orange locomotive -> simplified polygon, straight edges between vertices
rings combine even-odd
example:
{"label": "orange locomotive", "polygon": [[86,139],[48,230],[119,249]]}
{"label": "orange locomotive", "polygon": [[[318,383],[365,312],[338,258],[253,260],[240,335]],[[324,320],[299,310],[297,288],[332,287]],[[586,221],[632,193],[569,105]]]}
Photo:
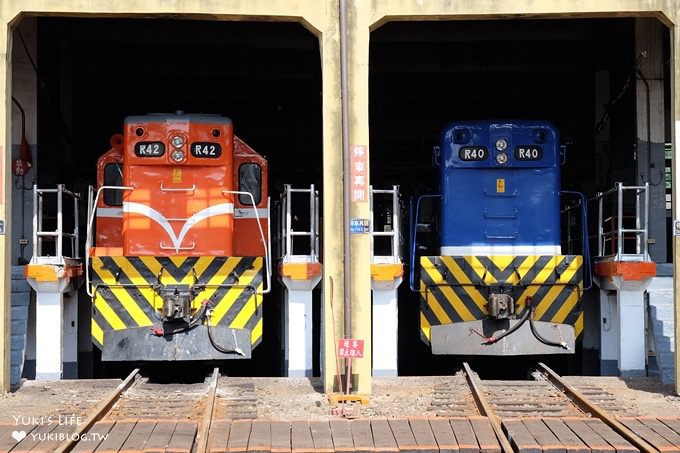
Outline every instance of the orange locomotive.
{"label": "orange locomotive", "polygon": [[110,150],[99,158],[97,168],[97,190],[91,189],[89,199],[87,289],[93,301],[92,340],[102,351],[102,360],[124,361],[181,360],[215,360],[250,357],[252,349],[262,340],[262,297],[269,289],[270,276],[269,229],[269,209],[266,160],[234,135],[231,120],[217,115],[191,115],[179,113],[127,117],[123,133],[112,136]]}

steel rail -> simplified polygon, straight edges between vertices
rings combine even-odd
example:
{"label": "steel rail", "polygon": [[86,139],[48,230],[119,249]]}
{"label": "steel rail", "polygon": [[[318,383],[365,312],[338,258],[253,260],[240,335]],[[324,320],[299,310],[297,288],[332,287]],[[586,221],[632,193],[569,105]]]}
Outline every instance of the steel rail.
{"label": "steel rail", "polygon": [[566,382],[556,373],[544,364],[539,361],[538,365],[540,369],[551,383],[563,391],[572,402],[583,411],[597,417],[632,444],[644,452],[653,453],[657,453],[660,451],[640,437],[599,406],[591,401],[581,393]]}
{"label": "steel rail", "polygon": [[217,386],[220,375],[218,367],[215,367],[213,371],[210,385],[208,395],[207,407],[197,435],[195,453],[203,453],[207,452],[209,432],[214,414],[217,391]]}
{"label": "steel rail", "polygon": [[507,437],[502,429],[499,417],[493,412],[493,410],[483,394],[481,388],[481,383],[478,378],[474,375],[470,367],[467,362],[463,362],[463,366],[469,386],[472,392],[473,397],[481,414],[489,419],[503,453],[515,453]]}
{"label": "steel rail", "polygon": [[94,410],[91,415],[84,420],[73,432],[69,434],[67,439],[62,442],[53,453],[63,453],[70,452],[76,445],[84,434],[98,421],[106,414],[125,391],[138,381],[139,375],[139,368],[132,371],[128,377],[117,386]]}

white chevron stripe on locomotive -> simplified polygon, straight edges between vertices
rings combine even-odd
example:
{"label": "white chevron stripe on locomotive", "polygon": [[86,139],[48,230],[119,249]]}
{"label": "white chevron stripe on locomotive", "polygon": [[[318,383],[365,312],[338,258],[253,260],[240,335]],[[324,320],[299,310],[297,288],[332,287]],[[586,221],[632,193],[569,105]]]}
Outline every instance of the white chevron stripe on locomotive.
{"label": "white chevron stripe on locomotive", "polygon": [[227,214],[233,214],[233,203],[223,203],[211,206],[200,211],[194,214],[186,220],[180,231],[179,235],[176,235],[170,223],[164,215],[149,206],[140,203],[130,202],[123,202],[123,209],[124,213],[133,213],[142,215],[147,217],[159,224],[166,232],[171,240],[176,251],[178,253],[181,245],[186,235],[192,227],[202,221],[215,216]]}

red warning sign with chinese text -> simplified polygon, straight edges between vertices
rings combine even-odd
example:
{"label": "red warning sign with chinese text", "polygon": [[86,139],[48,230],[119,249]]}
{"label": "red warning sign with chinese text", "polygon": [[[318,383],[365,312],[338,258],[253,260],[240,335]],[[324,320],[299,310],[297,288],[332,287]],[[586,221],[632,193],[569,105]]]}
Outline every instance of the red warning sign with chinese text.
{"label": "red warning sign with chinese text", "polygon": [[362,358],[364,349],[364,340],[350,339],[342,339],[338,341],[338,356],[342,358]]}

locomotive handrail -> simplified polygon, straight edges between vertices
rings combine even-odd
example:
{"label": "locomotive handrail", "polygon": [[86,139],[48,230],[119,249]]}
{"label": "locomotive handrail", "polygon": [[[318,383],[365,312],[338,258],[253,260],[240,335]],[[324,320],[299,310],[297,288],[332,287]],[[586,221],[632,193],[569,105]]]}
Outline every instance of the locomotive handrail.
{"label": "locomotive handrail", "polygon": [[196,185],[194,184],[193,183],[191,187],[183,188],[176,188],[164,187],[163,182],[161,182],[160,185],[160,189],[161,191],[172,192],[194,192],[196,188]]}
{"label": "locomotive handrail", "polygon": [[193,242],[192,242],[190,246],[184,246],[186,247],[179,246],[175,247],[174,245],[172,246],[165,246],[162,240],[159,243],[159,248],[163,250],[191,250],[195,249],[197,243]]}
{"label": "locomotive handrail", "polygon": [[[411,241],[409,278],[410,280],[409,285],[411,290],[418,293],[421,289],[415,287],[415,272],[417,228],[419,213],[420,203],[423,199],[430,198],[441,198],[441,194],[427,194],[419,196],[416,202],[415,213],[410,224],[410,233]],[[412,209],[412,202],[411,207]]]}
{"label": "locomotive handrail", "polygon": [[[270,237],[265,238],[257,207],[252,193],[245,191],[235,191],[223,189],[220,193],[225,194],[245,195],[245,196],[249,197],[254,213],[261,237],[264,252],[266,275],[266,288],[262,289],[262,294],[266,294],[270,292],[271,288],[271,260]],[[268,236],[270,231],[268,225]]]}
{"label": "locomotive handrail", "polygon": [[487,210],[488,209],[484,209],[484,216],[485,218],[494,219],[517,219],[518,217],[518,211],[516,208],[513,210],[513,214],[506,214],[508,215],[500,214],[489,214]]}
{"label": "locomotive handrail", "polygon": [[[88,210],[86,238],[86,242],[85,246],[86,250],[85,259],[85,265],[86,291],[89,297],[94,297],[94,292],[90,290],[91,284],[89,272],[90,250],[92,246],[92,229],[98,202],[101,193],[105,190],[134,190],[134,188],[130,186],[110,186],[104,185],[98,189],[94,198],[91,202]],[[89,197],[91,198],[92,187],[90,187]]]}
{"label": "locomotive handrail", "polygon": [[488,192],[485,188],[483,192],[485,197],[491,197],[512,198],[519,196],[519,190],[515,188],[513,192],[503,193]]}
{"label": "locomotive handrail", "polygon": [[489,232],[484,231],[484,237],[487,239],[509,240],[513,240],[518,238],[518,232],[515,228],[514,233],[515,234],[509,235],[491,235],[487,233]]}
{"label": "locomotive handrail", "polygon": [[176,218],[166,217],[166,220],[169,221],[186,222],[191,219],[192,219],[195,214],[196,213],[192,214],[192,217],[184,218]]}
{"label": "locomotive handrail", "polygon": [[579,201],[579,207],[581,211],[582,223],[581,236],[582,234],[582,249],[585,273],[584,277],[588,276],[587,280],[584,278],[584,291],[590,289],[592,285],[592,271],[590,263],[591,259],[588,231],[587,201],[583,193],[574,191],[561,191],[560,195],[572,195],[577,197]]}

